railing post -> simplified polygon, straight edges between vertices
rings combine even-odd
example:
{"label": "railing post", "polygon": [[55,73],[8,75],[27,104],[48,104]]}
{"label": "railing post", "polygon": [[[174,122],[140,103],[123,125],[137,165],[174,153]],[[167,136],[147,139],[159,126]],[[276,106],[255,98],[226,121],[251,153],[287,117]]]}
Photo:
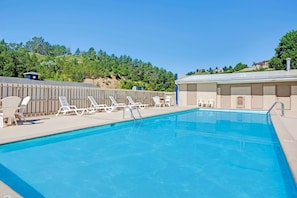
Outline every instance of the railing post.
{"label": "railing post", "polygon": [[284,116],[284,103],[282,102],[280,102],[281,106],[281,112],[282,112],[281,116]]}
{"label": "railing post", "polygon": [[284,116],[284,103],[280,101],[275,101],[277,102],[274,102],[272,106],[271,106],[267,112],[267,116],[269,112],[270,114],[270,112],[277,103],[280,103],[281,105],[281,116]]}

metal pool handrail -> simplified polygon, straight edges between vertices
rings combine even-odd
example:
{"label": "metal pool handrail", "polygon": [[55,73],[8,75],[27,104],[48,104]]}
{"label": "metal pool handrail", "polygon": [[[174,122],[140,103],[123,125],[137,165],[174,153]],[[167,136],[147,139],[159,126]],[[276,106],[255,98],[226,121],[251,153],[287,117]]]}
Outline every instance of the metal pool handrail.
{"label": "metal pool handrail", "polygon": [[284,116],[284,103],[280,101],[275,101],[277,102],[274,102],[272,106],[271,106],[267,112],[267,114],[270,113],[270,112],[276,104],[279,104],[277,103],[281,104],[281,116]]}
{"label": "metal pool handrail", "polygon": [[[127,108],[130,112],[131,114],[131,118],[132,116],[135,121],[136,119],[136,118],[132,110],[133,110],[131,106],[132,105],[126,105],[123,109],[123,120],[125,117],[125,112]],[[140,112],[138,107],[135,107],[139,115],[140,119],[142,119],[142,116]]]}

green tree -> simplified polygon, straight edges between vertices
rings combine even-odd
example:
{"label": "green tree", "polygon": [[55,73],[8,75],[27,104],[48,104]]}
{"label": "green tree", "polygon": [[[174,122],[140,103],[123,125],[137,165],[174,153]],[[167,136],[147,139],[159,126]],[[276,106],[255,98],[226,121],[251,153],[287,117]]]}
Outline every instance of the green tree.
{"label": "green tree", "polygon": [[210,74],[213,74],[213,69],[210,67],[208,71],[209,71]]}
{"label": "green tree", "polygon": [[196,73],[192,71],[185,74],[188,76],[193,75]]}
{"label": "green tree", "polygon": [[90,48],[89,49],[87,53],[86,51],[86,56],[91,60],[95,60],[96,56],[96,52],[94,48],[92,47]]}
{"label": "green tree", "polygon": [[243,69],[248,67],[247,64],[244,64],[240,62],[240,63],[237,64],[234,68],[235,71],[239,71]]}
{"label": "green tree", "polygon": [[284,67],[282,63],[282,60],[276,56],[275,56],[271,58],[269,62],[269,67],[274,68],[276,70],[280,70],[284,69]]}
{"label": "green tree", "polygon": [[275,50],[275,56],[273,56],[269,62],[269,67],[273,68],[277,70],[285,69],[286,67],[286,58],[291,58],[291,67],[292,69],[296,69],[297,67],[297,31],[295,30],[293,30],[288,32],[281,38],[280,42]]}
{"label": "green tree", "polygon": [[223,69],[224,72],[227,72],[228,70],[227,66],[224,66]]}
{"label": "green tree", "polygon": [[33,37],[31,41],[26,42],[26,45],[25,46],[29,52],[39,53],[40,54],[45,55],[49,55],[46,52],[46,48],[48,48],[48,46],[45,46],[49,44],[45,42],[44,38],[40,37]]}
{"label": "green tree", "polygon": [[70,49],[62,45],[52,45],[47,42],[41,37],[33,37],[31,41],[27,41],[25,45],[13,43],[7,44],[4,40],[0,41],[0,75],[15,77],[22,77],[24,72],[33,71],[38,72],[41,79],[48,80],[70,81],[77,82],[81,82],[86,78],[110,78],[113,76],[120,80],[121,80],[121,88],[130,89],[134,86],[139,86],[144,87],[148,90],[163,91],[174,91],[175,86],[174,83],[174,74],[163,69],[137,59],[133,59],[125,54],[118,57],[114,54],[109,55],[101,49],[97,54],[92,46],[87,52],[82,52],[77,48],[75,55],[71,55]]}
{"label": "green tree", "polygon": [[80,55],[81,53],[79,48],[77,48],[76,52],[75,50],[75,55]]}

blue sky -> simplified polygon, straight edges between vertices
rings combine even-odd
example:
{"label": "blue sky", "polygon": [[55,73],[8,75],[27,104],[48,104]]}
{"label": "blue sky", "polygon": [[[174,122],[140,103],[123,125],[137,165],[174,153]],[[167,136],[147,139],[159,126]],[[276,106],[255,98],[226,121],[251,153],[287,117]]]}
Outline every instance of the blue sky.
{"label": "blue sky", "polygon": [[73,54],[78,47],[81,51],[86,51],[92,47],[98,52],[100,49],[115,56],[127,55],[134,59],[139,59],[145,62],[149,62],[158,67],[163,68],[174,73],[184,74],[197,69],[205,69],[228,66],[234,67],[237,63],[241,62],[249,66],[256,62],[270,59],[274,54],[281,37],[291,30],[297,30],[297,0],[291,0],[199,0],[151,0],[147,1],[133,0],[110,0],[106,1],[100,0],[24,0],[0,0],[1,9],[0,16],[0,40],[4,38],[5,42],[24,43],[30,40],[35,36],[42,37],[51,44],[59,44],[70,48]]}

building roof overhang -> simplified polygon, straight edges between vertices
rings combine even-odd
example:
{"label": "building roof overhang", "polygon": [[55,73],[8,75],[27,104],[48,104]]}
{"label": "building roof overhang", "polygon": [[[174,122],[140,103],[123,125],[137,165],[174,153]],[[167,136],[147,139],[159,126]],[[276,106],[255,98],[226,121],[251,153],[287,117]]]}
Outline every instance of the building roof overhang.
{"label": "building roof overhang", "polygon": [[253,83],[259,83],[280,82],[292,82],[296,81],[297,83],[297,70],[290,70],[288,71],[280,70],[278,71],[256,72],[233,73],[226,74],[222,74],[200,75],[195,75],[189,76],[176,80],[175,82],[177,85],[182,84],[194,84],[192,83],[199,84],[211,83],[222,84],[232,84]]}

